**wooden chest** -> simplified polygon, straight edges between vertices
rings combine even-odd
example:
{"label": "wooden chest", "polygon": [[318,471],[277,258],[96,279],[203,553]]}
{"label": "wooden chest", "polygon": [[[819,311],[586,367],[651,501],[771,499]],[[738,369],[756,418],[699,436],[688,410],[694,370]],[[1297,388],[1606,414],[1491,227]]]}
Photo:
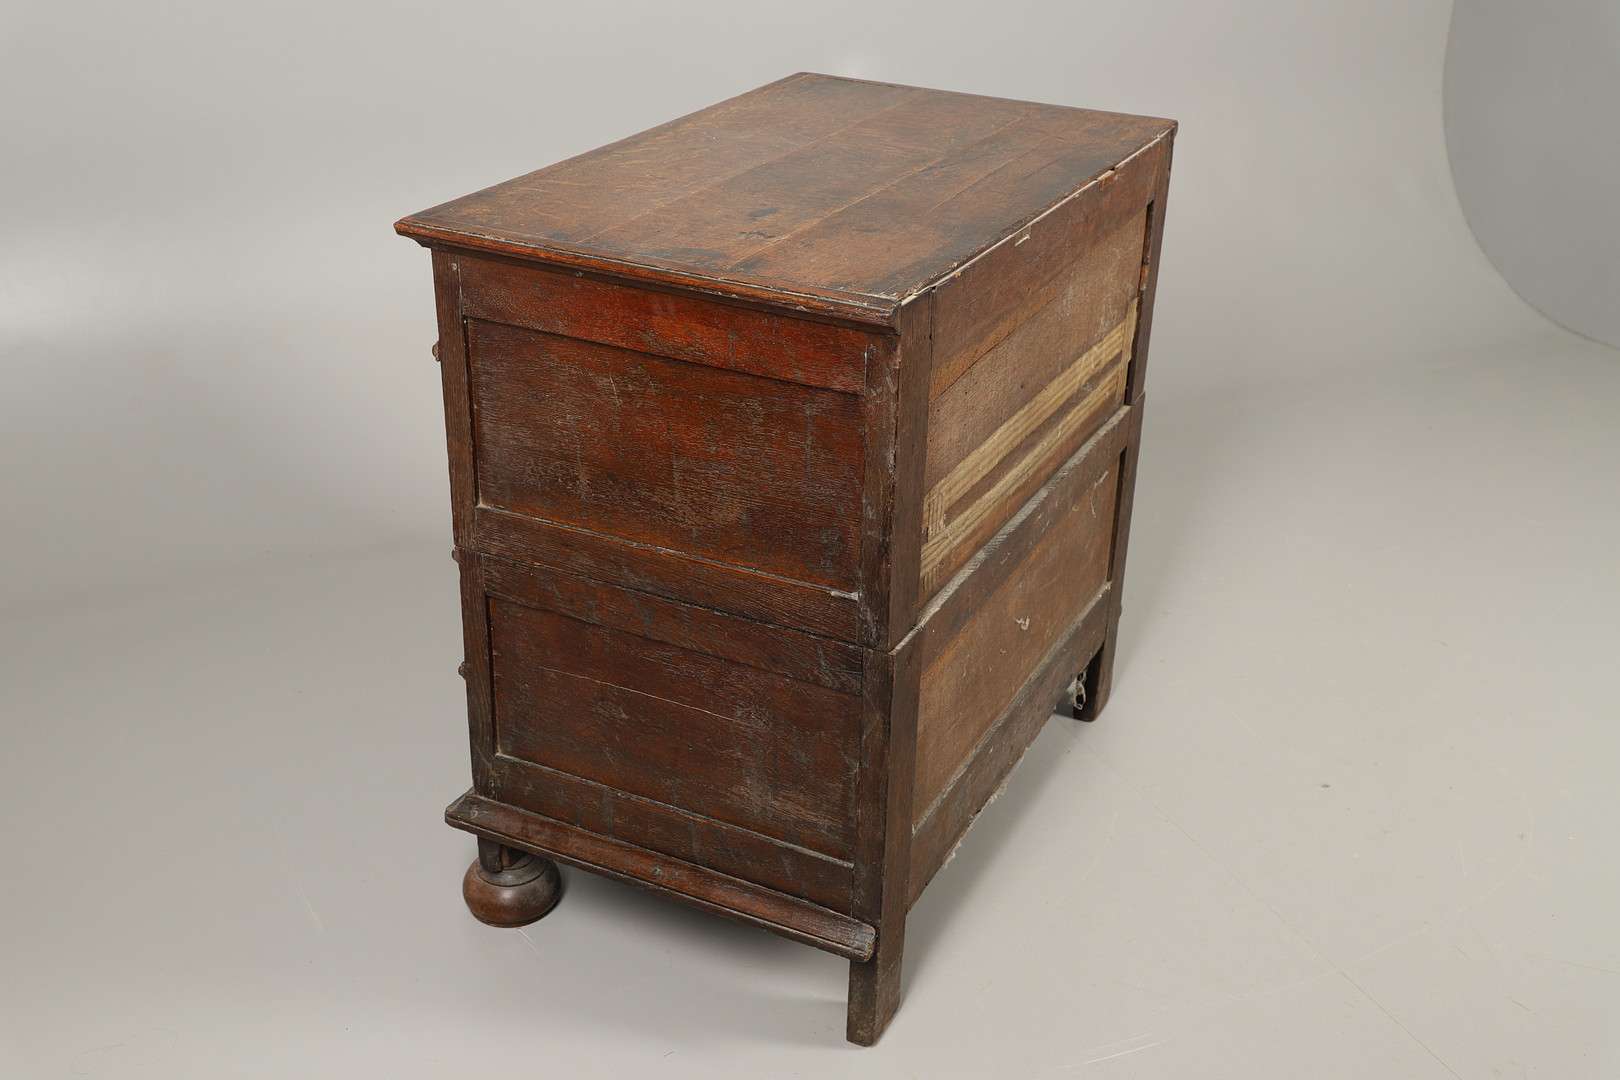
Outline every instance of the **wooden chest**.
{"label": "wooden chest", "polygon": [[641,886],[850,958],[849,1039],[870,1045],[895,1013],[907,911],[1061,699],[1071,694],[1089,719],[1109,696],[1157,261],[1175,125],[1169,121],[800,74],[603,148],[402,220],[395,228],[433,250],[456,549],[461,571],[473,785],[446,816],[481,839],[464,891],[478,917],[507,926],[538,918],[556,897],[555,860]]}

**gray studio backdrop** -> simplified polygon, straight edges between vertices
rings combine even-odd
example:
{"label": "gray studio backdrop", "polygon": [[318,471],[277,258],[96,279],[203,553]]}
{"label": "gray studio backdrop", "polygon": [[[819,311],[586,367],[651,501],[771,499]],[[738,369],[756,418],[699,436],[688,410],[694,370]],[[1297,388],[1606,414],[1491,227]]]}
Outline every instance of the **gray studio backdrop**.
{"label": "gray studio backdrop", "polygon": [[[1613,305],[1614,7],[1568,0],[1151,0],[1072,3],[364,3],[0,1],[0,972],[0,1078],[332,1076],[1281,1077],[1612,1077],[1620,1074],[1620,868],[1614,551],[1620,539],[1617,353],[1560,329],[1514,291],[1595,337]],[[883,1044],[860,1052],[843,1042],[845,966],[835,957],[579,872],[557,912],[530,931],[493,931],[469,918],[456,888],[473,848],[439,813],[467,784],[464,697],[428,255],[391,231],[394,219],[803,69],[1178,118],[1116,691],[1102,724],[1052,723],[907,923],[907,1003]]]}
{"label": "gray studio backdrop", "polygon": [[0,609],[21,613],[151,594],[191,581],[317,558],[448,540],[446,489],[427,255],[390,232],[394,218],[609,141],[802,69],[1168,117],[1181,120],[1150,390],[1156,401],[1230,396],[1377,364],[1394,372],[1437,355],[1503,347],[1546,331],[1483,258],[1460,211],[1448,169],[1440,97],[1450,6],[1446,1],[1059,3],[582,4],[154,3],[13,3],[0,8],[0,353],[5,391],[0,396]]}
{"label": "gray studio backdrop", "polygon": [[1601,342],[1620,346],[1620,129],[1620,6],[1609,0],[1457,0],[1445,67],[1445,129],[1457,190],[1470,223],[1491,260],[1520,295],[1560,324]]}

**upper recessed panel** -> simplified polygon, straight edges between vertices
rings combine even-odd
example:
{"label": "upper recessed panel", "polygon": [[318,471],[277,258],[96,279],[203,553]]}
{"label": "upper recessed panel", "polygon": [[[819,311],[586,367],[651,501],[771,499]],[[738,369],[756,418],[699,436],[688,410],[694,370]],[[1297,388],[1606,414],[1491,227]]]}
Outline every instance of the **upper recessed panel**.
{"label": "upper recessed panel", "polygon": [[398,230],[423,241],[454,244],[752,292],[787,293],[880,312],[939,278],[1172,129],[1168,121],[801,73],[627,139],[402,220]]}

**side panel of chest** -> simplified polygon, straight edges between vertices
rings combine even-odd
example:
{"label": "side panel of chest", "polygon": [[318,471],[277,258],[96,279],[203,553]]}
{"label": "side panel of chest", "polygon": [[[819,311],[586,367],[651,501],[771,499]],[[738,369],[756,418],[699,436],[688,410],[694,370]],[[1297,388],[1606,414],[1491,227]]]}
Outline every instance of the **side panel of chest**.
{"label": "side panel of chest", "polygon": [[921,596],[930,598],[983,547],[1075,451],[1125,404],[1145,274],[1150,204],[1161,160],[1155,151],[1125,163],[1103,183],[1082,191],[973,263],[939,288],[931,379],[922,527]]}
{"label": "side panel of chest", "polygon": [[920,624],[913,643],[919,675],[911,891],[920,892],[1052,710],[1060,691],[1099,654],[1118,606],[1118,586],[1140,416],[1137,359],[1150,303],[1155,214],[1166,158],[1155,146],[1011,236],[938,287],[927,411],[926,461],[921,481]]}
{"label": "side panel of chest", "polygon": [[463,439],[466,475],[453,487],[464,546],[846,641],[858,636],[863,530],[870,532],[867,365],[886,351],[881,337],[853,328],[488,259],[456,254],[444,259],[456,306],[457,349],[443,351],[453,441]]}

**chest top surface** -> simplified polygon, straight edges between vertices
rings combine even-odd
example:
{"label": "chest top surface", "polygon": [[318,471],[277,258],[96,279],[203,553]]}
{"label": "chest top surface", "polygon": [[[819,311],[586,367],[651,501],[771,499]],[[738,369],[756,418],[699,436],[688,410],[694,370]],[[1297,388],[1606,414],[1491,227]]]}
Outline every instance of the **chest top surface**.
{"label": "chest top surface", "polygon": [[801,73],[588,153],[405,218],[395,228],[424,243],[492,252],[715,291],[787,299],[826,312],[880,317],[1019,229],[1173,130],[1172,121]]}

